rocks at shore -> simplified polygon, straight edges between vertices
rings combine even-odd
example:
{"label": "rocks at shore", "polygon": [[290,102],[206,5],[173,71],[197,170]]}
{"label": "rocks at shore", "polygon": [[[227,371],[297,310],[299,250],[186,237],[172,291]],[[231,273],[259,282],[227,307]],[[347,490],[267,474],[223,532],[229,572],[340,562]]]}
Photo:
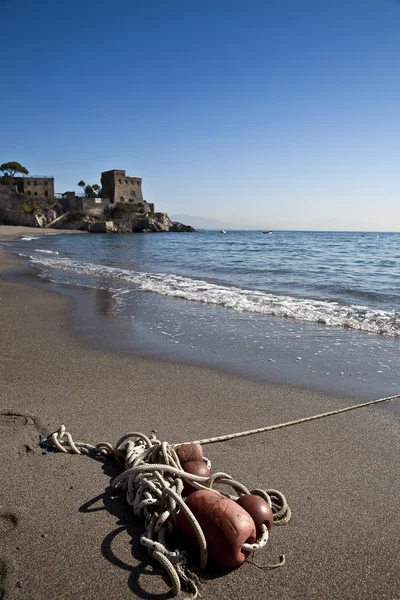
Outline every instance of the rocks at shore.
{"label": "rocks at shore", "polygon": [[[152,213],[149,205],[143,201],[137,204],[125,203],[117,204],[110,209],[102,216],[93,214],[88,211],[77,210],[67,211],[55,199],[43,198],[31,198],[18,193],[15,186],[0,183],[0,224],[26,226],[43,228],[50,225],[58,229],[86,230],[90,232],[113,233],[166,232],[195,232],[193,227],[177,222],[172,222],[167,213]],[[56,219],[60,220],[53,224]]]}

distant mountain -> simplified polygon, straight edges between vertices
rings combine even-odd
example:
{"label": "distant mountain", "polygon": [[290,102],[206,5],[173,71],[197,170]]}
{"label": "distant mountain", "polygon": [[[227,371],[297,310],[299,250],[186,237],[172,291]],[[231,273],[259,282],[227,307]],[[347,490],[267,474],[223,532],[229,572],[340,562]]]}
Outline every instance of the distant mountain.
{"label": "distant mountain", "polygon": [[197,216],[193,216],[184,214],[178,214],[176,215],[171,215],[170,217],[172,221],[177,221],[185,224],[190,225],[196,229],[237,229],[238,227],[232,224],[216,219]]}

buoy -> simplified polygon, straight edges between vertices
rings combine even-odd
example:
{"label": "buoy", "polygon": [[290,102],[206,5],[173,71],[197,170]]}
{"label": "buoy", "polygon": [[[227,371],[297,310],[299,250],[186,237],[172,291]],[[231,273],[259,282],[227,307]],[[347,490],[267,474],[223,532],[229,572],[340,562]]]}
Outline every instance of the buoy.
{"label": "buoy", "polygon": [[[187,496],[186,503],[202,529],[207,542],[209,556],[219,564],[226,567],[236,567],[241,565],[246,559],[249,553],[242,550],[242,546],[245,542],[250,543],[256,543],[256,530],[254,521],[247,511],[234,501],[213,490],[199,490]],[[180,512],[177,519],[177,527],[193,545],[197,544],[196,534],[183,512]]]}
{"label": "buoy", "polygon": [[236,502],[244,509],[248,512],[254,521],[256,528],[257,539],[262,536],[262,525],[265,524],[270,531],[273,525],[273,514],[271,509],[267,502],[260,496],[253,494],[247,494],[239,497]]}
{"label": "buoy", "polygon": [[[211,471],[209,467],[202,461],[191,461],[185,462],[182,466],[183,470],[188,473],[205,477],[210,477]],[[192,487],[189,482],[184,482],[184,491],[187,496],[198,489],[193,487]]]}
{"label": "buoy", "polygon": [[182,465],[187,462],[196,461],[203,461],[204,454],[203,449],[201,445],[196,443],[191,443],[187,444],[183,444],[174,448],[177,454]]}

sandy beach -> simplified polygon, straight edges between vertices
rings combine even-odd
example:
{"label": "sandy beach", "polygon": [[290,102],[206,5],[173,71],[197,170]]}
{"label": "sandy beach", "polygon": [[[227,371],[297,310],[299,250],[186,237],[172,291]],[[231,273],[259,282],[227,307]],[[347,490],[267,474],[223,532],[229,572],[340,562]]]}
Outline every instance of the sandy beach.
{"label": "sandy beach", "polygon": [[[1,331],[0,416],[1,477],[0,504],[0,599],[36,599],[53,596],[59,599],[169,598],[169,586],[159,567],[152,564],[138,542],[141,528],[121,498],[110,493],[109,480],[118,472],[111,461],[103,464],[87,457],[56,454],[43,455],[39,445],[39,434],[47,435],[64,423],[76,440],[113,442],[130,430],[149,432],[156,428],[159,438],[178,442],[250,429],[344,407],[355,401],[289,386],[262,383],[210,369],[160,361],[92,348],[77,332],[71,320],[72,301],[60,295],[0,278]],[[398,415],[383,404],[284,429],[206,447],[205,452],[217,470],[227,472],[251,488],[277,488],[287,496],[293,515],[290,524],[273,530],[267,549],[257,557],[258,564],[270,565],[286,554],[286,567],[264,571],[249,563],[229,572],[203,572],[201,593],[204,599],[360,599],[400,599],[400,516],[397,509],[400,485],[399,466],[400,444]],[[51,233],[45,230],[1,226],[0,239],[17,235]],[[3,274],[20,263],[1,250],[0,269]]]}

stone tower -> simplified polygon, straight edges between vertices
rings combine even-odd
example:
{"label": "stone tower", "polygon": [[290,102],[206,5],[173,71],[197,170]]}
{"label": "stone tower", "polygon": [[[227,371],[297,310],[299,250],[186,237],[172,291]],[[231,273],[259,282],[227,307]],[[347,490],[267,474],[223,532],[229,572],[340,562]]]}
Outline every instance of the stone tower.
{"label": "stone tower", "polygon": [[124,203],[131,202],[136,204],[143,203],[144,205],[141,185],[142,183],[142,178],[127,176],[125,170],[110,170],[101,173],[101,180],[102,188],[109,198],[111,203]]}

